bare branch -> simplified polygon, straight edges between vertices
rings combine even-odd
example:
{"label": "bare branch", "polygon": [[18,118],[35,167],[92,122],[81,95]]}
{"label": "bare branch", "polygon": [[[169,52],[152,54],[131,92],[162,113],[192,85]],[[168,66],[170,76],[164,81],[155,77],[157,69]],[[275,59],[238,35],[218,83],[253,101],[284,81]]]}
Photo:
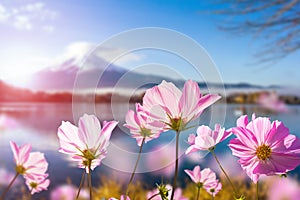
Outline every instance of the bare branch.
{"label": "bare branch", "polygon": [[260,37],[266,41],[262,51],[259,52],[256,56],[263,62],[268,62],[272,59],[281,59],[299,50],[300,48],[300,0],[270,0],[266,1],[262,0],[258,1],[248,0],[221,0],[216,2],[221,8],[214,11],[215,14],[227,16],[231,16],[231,20],[223,22],[218,27],[223,30],[229,31],[235,34],[252,34],[255,38]]}

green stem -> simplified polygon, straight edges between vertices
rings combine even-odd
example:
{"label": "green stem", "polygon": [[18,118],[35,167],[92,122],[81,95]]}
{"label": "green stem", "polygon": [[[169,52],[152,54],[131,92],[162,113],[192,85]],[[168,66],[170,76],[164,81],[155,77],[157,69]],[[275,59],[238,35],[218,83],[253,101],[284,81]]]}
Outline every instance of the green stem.
{"label": "green stem", "polygon": [[211,150],[211,152],[213,155],[220,168],[224,174],[226,178],[230,184],[236,196],[238,195],[238,193],[232,182],[224,169],[218,159],[214,151],[215,150]]}
{"label": "green stem", "polygon": [[90,193],[90,200],[92,200],[92,186],[91,171],[91,162],[90,162],[88,171],[89,172],[88,175],[89,191]]}
{"label": "green stem", "polygon": [[81,180],[80,183],[77,194],[76,199],[77,200],[79,198],[80,192],[84,182],[85,176],[85,172],[86,174],[85,169],[82,174]]}
{"label": "green stem", "polygon": [[212,200],[214,200],[214,195],[212,193],[211,197],[212,195]]}
{"label": "green stem", "polygon": [[197,200],[199,200],[200,195],[201,187],[196,187],[198,188],[197,191]]}
{"label": "green stem", "polygon": [[5,197],[7,193],[16,179],[18,176],[19,174],[18,171],[12,180],[2,194],[0,198],[0,200],[4,200]]}
{"label": "green stem", "polygon": [[259,182],[257,180],[256,187],[256,194],[257,200],[259,200]]}
{"label": "green stem", "polygon": [[125,192],[127,198],[129,192],[129,188],[134,178],[135,173],[140,159],[143,146],[145,142],[146,137],[144,137],[141,144],[138,155],[138,157],[135,164],[134,169],[131,175],[130,180],[127,186],[126,193]]}
{"label": "green stem", "polygon": [[179,137],[180,131],[176,131],[176,154],[175,169],[175,173],[173,183],[172,189],[171,198],[170,200],[173,200],[175,191],[177,184],[178,168],[178,159],[179,143]]}

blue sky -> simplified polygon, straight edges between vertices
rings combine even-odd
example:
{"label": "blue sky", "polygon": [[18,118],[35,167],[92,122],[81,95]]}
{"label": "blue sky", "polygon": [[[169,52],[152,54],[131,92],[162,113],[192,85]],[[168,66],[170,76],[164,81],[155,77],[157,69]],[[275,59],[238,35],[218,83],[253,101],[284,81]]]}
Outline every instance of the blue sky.
{"label": "blue sky", "polygon": [[[300,62],[300,52],[293,54],[270,67],[265,67],[266,64],[249,65],[255,61],[253,54],[260,51],[259,47],[266,42],[262,39],[254,39],[250,36],[238,37],[218,29],[216,23],[221,18],[204,12],[211,9],[212,5],[198,1],[140,1],[136,0],[120,1],[115,0],[105,1],[68,0],[60,1],[47,0],[42,1],[26,0],[1,0],[0,5],[0,42],[1,46],[0,51],[0,78],[16,83],[30,74],[51,64],[47,63],[68,53],[65,52],[73,52],[70,48],[76,46],[78,50],[81,46],[75,44],[97,44],[114,35],[133,28],[152,27],[168,28],[184,34],[191,38],[203,46],[215,63],[225,83],[245,82],[262,85],[285,85],[300,86],[300,72],[297,68]],[[135,66],[146,64],[150,62],[155,62],[167,65],[183,73],[186,78],[199,79],[179,58],[156,51],[134,52],[135,56],[125,62],[121,63],[123,67],[130,69]],[[150,69],[146,73],[158,73]]]}

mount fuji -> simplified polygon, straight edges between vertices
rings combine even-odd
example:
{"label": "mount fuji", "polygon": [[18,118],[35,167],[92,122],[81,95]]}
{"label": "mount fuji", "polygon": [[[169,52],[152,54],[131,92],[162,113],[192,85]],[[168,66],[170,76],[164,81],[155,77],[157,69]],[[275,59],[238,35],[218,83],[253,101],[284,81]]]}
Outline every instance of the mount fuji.
{"label": "mount fuji", "polygon": [[120,79],[124,76],[126,76],[126,80],[122,82],[122,87],[135,87],[137,83],[150,83],[150,85],[147,84],[142,87],[152,86],[152,84],[159,83],[163,80],[175,82],[175,84],[183,85],[184,80],[174,80],[170,78],[161,76],[141,74],[133,71],[128,70],[122,67],[118,66],[114,64],[110,64],[103,59],[97,56],[93,56],[88,58],[82,65],[76,58],[71,58],[56,65],[44,69],[35,73],[30,77],[30,81],[27,83],[26,87],[34,90],[69,90],[73,89],[75,83],[77,78],[77,87],[81,89],[90,89],[94,87],[96,82],[96,88],[101,88],[114,87]]}

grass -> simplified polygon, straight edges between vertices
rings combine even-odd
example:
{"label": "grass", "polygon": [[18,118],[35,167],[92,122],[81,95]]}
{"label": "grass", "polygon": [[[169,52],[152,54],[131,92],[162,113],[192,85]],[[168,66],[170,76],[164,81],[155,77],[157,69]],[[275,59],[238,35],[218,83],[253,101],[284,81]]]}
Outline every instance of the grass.
{"label": "grass", "polygon": [[[121,195],[125,193],[127,185],[126,181],[121,181],[116,178],[112,177],[101,176],[99,183],[95,182],[94,185],[100,185],[93,188],[93,200],[103,200],[108,199],[112,197],[119,199]],[[131,184],[129,196],[130,196],[131,200],[146,200],[147,192],[151,190],[155,189],[155,185],[150,185],[146,182],[142,182],[141,180],[137,180]],[[239,193],[244,195],[246,200],[256,200],[256,185],[248,182],[241,178],[237,178],[232,180],[234,185],[238,188]],[[196,200],[197,189],[196,185],[191,182],[188,178],[180,181],[181,184],[183,196],[191,200]],[[233,200],[233,193],[232,188],[224,176],[220,178],[222,185],[222,190],[215,196],[214,200]],[[14,199],[19,200],[27,200],[36,199],[35,196],[30,196],[28,191],[25,187],[21,187],[13,188]],[[269,188],[274,181],[260,181],[259,188],[259,199],[262,200],[268,199],[267,197]],[[202,188],[200,195],[200,200],[210,200],[213,198]],[[69,178],[65,183],[73,185]],[[88,189],[86,183],[85,185],[85,189]],[[38,199],[48,199],[43,197]],[[64,200],[63,199],[55,199],[58,200]],[[80,198],[79,200],[85,200]]]}
{"label": "grass", "polygon": [[[121,185],[116,181],[112,180],[107,177],[102,177],[101,179],[102,185],[94,189],[94,194],[97,200],[103,200],[103,198],[107,199],[111,197],[119,198],[124,192],[126,185]],[[145,182],[138,181],[131,185],[130,191],[133,191],[129,195],[132,200],[145,200],[147,192],[156,188],[150,186]],[[233,182],[237,187],[240,193],[244,195],[246,200],[252,200],[256,199],[256,187],[254,184],[250,184],[240,179],[241,180],[233,180]],[[225,181],[227,180],[223,178],[221,181],[223,186],[221,191],[216,195],[215,200],[233,200],[233,194],[231,186]],[[197,190],[196,185],[190,182],[186,182],[186,183],[182,189],[183,191],[183,196],[191,200],[195,200]],[[267,198],[268,184],[265,182],[260,182],[260,194],[259,199],[263,200]],[[211,196],[203,189],[202,190],[199,199],[204,200],[212,200]]]}

